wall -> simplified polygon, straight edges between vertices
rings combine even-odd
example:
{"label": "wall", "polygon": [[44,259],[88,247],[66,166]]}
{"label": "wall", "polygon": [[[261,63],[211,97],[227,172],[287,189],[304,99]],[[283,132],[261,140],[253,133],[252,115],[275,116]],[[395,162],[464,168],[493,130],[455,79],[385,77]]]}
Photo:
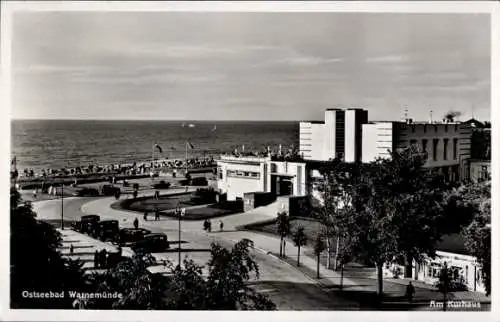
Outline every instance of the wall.
{"label": "wall", "polygon": [[336,149],[336,124],[337,110],[326,110],[325,113],[324,137],[322,160],[328,160],[336,157],[335,153]]}
{"label": "wall", "polygon": [[367,163],[371,162],[380,157],[385,158],[390,157],[388,150],[393,150],[393,122],[381,122],[373,124],[362,124],[362,154],[361,158],[362,162]]}
{"label": "wall", "polygon": [[[471,129],[465,125],[454,123],[446,124],[442,123],[428,124],[430,123],[404,124],[399,123],[395,135],[396,148],[408,147],[412,141],[415,141],[420,150],[423,150],[423,140],[427,140],[427,145],[428,159],[425,167],[439,167],[456,165],[460,164],[460,160],[467,160],[470,156],[470,141],[472,133]],[[436,155],[434,154],[433,143],[434,139],[438,140]],[[456,158],[454,158],[454,140],[457,139]],[[445,149],[444,139],[448,140],[446,151],[446,160],[444,155]]]}
{"label": "wall", "polygon": [[[243,198],[243,194],[246,192],[253,192],[264,191],[264,183],[266,174],[262,172],[263,168],[262,166],[265,160],[261,158],[260,162],[256,161],[258,159],[251,161],[246,161],[245,158],[228,161],[221,160],[217,162],[218,168],[222,175],[217,174],[217,186],[220,193],[227,193],[227,200],[235,200],[237,196]],[[233,171],[249,172],[258,173],[260,177],[238,177],[230,173]]]}
{"label": "wall", "polygon": [[323,160],[324,130],[324,124],[317,122],[300,122],[299,144],[299,153],[304,156],[304,159],[311,160]]}

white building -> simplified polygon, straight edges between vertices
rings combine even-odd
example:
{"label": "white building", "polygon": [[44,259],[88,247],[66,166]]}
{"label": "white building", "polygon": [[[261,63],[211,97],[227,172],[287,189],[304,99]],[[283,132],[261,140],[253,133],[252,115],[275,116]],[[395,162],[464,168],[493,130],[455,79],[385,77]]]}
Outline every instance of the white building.
{"label": "white building", "polygon": [[[443,240],[438,244],[435,258],[426,257],[422,262],[413,262],[412,269],[412,275],[414,280],[418,280],[430,285],[434,285],[438,282],[440,273],[445,263],[452,272],[452,281],[459,282],[467,287],[467,290],[485,293],[485,286],[482,279],[481,267],[476,258],[468,253],[464,246],[464,240],[457,234],[443,236]],[[393,263],[384,267],[384,275],[389,278],[394,276],[395,269],[399,269],[401,276],[404,276],[405,265],[400,265]]]}
{"label": "white building", "polygon": [[472,129],[469,124],[445,122],[423,122],[415,123],[410,119],[403,122],[392,121],[378,122],[368,122],[368,111],[360,109],[330,109],[325,111],[325,122],[300,122],[300,153],[306,160],[319,160],[326,161],[333,158],[340,158],[347,162],[362,162],[367,163],[379,158],[390,157],[390,151],[411,147],[428,155],[425,167],[439,168],[449,179],[468,178],[468,161],[470,157]]}
{"label": "white building", "polygon": [[256,192],[269,192],[273,193],[277,196],[307,196],[306,181],[306,164],[304,163],[277,161],[272,161],[272,157],[259,157],[222,155],[220,160],[217,161],[217,186],[220,194],[227,194],[227,200],[234,200],[237,198],[243,198],[245,193]]}
{"label": "white building", "polygon": [[325,111],[325,122],[300,122],[300,152],[306,160],[327,160],[338,157],[343,158],[347,162],[353,162],[361,160],[361,151],[362,147],[361,126],[368,121],[368,113],[365,109],[329,109]]}

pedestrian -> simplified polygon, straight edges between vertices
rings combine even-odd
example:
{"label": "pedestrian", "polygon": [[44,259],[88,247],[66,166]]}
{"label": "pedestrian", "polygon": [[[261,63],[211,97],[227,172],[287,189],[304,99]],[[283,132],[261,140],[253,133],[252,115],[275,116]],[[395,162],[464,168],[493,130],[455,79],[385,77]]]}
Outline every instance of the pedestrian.
{"label": "pedestrian", "polygon": [[135,229],[138,229],[139,225],[139,222],[137,218],[135,218],[133,224]]}
{"label": "pedestrian", "polygon": [[222,233],[224,226],[224,225],[222,221],[220,221],[220,230]]}
{"label": "pedestrian", "polygon": [[208,230],[208,222],[206,218],[203,223],[203,230],[206,231]]}
{"label": "pedestrian", "polygon": [[99,253],[96,249],[95,251],[94,256],[94,268],[99,268]]}
{"label": "pedestrian", "polygon": [[156,208],[155,215],[155,221],[159,221],[160,217],[160,212],[158,208]]}
{"label": "pedestrian", "polygon": [[146,221],[148,220],[148,213],[146,210],[143,217],[145,222]]}
{"label": "pedestrian", "polygon": [[409,302],[411,303],[413,299],[415,292],[414,286],[413,286],[411,281],[410,281],[406,288],[406,297],[407,297]]}
{"label": "pedestrian", "polygon": [[70,246],[70,254],[73,254],[74,252],[74,247],[72,243]]}
{"label": "pedestrian", "polygon": [[211,222],[212,221],[208,220],[208,232],[211,232]]}

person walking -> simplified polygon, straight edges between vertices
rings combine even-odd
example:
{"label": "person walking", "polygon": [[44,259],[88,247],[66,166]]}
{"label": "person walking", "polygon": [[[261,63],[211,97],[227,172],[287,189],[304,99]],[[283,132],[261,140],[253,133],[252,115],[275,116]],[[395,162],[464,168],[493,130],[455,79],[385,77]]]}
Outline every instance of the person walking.
{"label": "person walking", "polygon": [[72,243],[70,246],[70,254],[73,254],[74,252],[74,247]]}
{"label": "person walking", "polygon": [[222,221],[220,221],[220,231],[222,232],[224,228],[224,225]]}
{"label": "person walking", "polygon": [[148,220],[148,213],[146,210],[143,217],[145,222],[146,221]]}
{"label": "person walking", "polygon": [[405,294],[409,302],[411,303],[413,299],[415,293],[415,289],[411,281],[410,281],[406,288],[406,294]]}
{"label": "person walking", "polygon": [[212,221],[208,220],[208,232],[211,232],[211,222]]}
{"label": "person walking", "polygon": [[155,215],[155,221],[159,221],[160,219],[160,212],[158,208],[156,208]]}
{"label": "person walking", "polygon": [[135,218],[133,222],[133,225],[135,229],[138,229],[139,227],[139,222],[137,218]]}

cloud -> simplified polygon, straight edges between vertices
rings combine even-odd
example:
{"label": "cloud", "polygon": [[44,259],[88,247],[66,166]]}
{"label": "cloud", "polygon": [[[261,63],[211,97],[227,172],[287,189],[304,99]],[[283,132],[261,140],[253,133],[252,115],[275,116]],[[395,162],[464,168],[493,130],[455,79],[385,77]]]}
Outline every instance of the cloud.
{"label": "cloud", "polygon": [[369,57],[365,59],[366,64],[367,63],[399,63],[408,61],[408,56],[404,55],[387,55],[385,56],[379,56]]}

